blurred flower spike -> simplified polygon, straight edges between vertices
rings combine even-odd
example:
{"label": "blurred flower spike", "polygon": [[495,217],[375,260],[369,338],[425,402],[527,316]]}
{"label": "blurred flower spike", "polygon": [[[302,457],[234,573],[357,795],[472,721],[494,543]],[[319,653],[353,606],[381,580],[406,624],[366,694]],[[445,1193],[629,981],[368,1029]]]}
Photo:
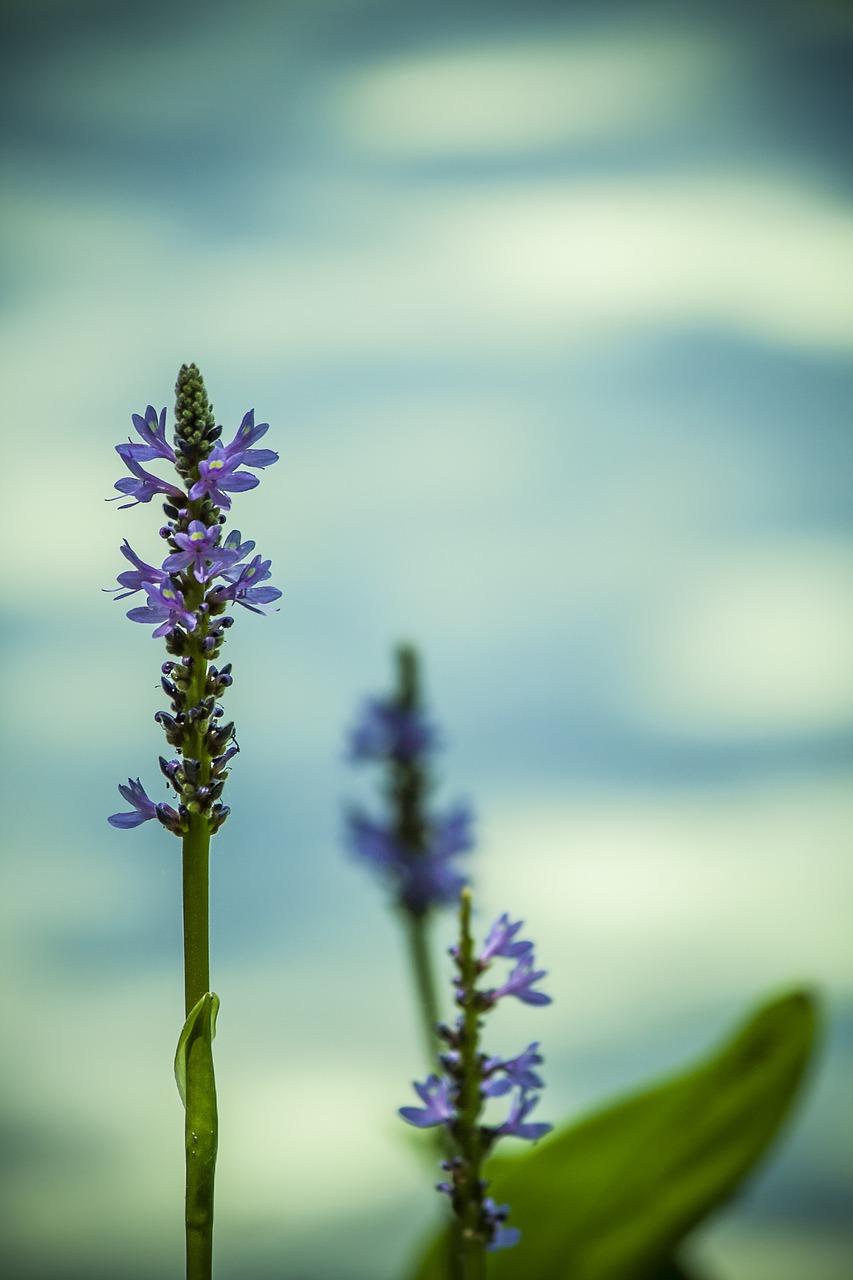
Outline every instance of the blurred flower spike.
{"label": "blurred flower spike", "polygon": [[386,813],[379,819],[354,806],[347,815],[348,847],[357,858],[373,868],[391,889],[396,904],[413,917],[422,918],[434,908],[454,903],[468,879],[457,865],[458,856],[473,848],[473,815],[468,805],[460,802],[442,812],[429,808],[431,758],[440,741],[436,728],[427,717],[422,705],[417,654],[410,646],[401,646],[396,652],[397,686],[391,697],[368,700],[350,736],[348,756],[351,761],[381,765]]}

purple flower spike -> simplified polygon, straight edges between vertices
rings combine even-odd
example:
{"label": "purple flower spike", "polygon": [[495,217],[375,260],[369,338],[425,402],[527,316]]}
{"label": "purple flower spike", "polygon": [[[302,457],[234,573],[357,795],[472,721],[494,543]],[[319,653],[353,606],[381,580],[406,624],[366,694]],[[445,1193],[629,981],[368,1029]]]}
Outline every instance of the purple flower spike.
{"label": "purple flower spike", "polygon": [[535,962],[532,946],[518,961],[506,982],[500,987],[487,993],[491,1005],[505,995],[514,995],[523,1002],[532,1005],[545,1005],[551,1003],[551,997],[542,992],[533,990],[533,984],[545,976],[548,971],[532,969]]}
{"label": "purple flower spike", "polygon": [[145,624],[155,622],[160,624],[151,635],[155,638],[168,634],[180,625],[190,632],[195,630],[197,623],[196,615],[186,608],[183,596],[168,579],[161,585],[153,584],[147,595],[147,606],[133,609],[127,612],[127,617],[134,621]]}
{"label": "purple flower spike", "polygon": [[432,1127],[437,1125],[452,1123],[457,1114],[450,1098],[451,1084],[446,1078],[430,1075],[424,1084],[415,1082],[413,1086],[421,1101],[425,1104],[425,1108],[405,1107],[399,1109],[400,1116],[408,1122],[420,1128]]}
{"label": "purple flower spike", "polygon": [[390,757],[410,761],[437,746],[437,733],[419,709],[405,710],[391,702],[376,699],[366,703],[360,720],[352,733],[350,743],[350,758],[354,761],[382,761]]}
{"label": "purple flower spike", "polygon": [[157,817],[157,806],[147,795],[138,778],[135,782],[129,778],[127,785],[119,785],[118,789],[123,799],[133,806],[133,812],[115,814],[108,817],[108,822],[113,826],[120,829],[130,829]]}
{"label": "purple flower spike", "polygon": [[532,1141],[536,1141],[550,1131],[553,1126],[547,1123],[526,1123],[526,1117],[535,1107],[539,1100],[539,1095],[528,1096],[527,1092],[522,1089],[512,1102],[509,1116],[505,1122],[494,1130],[495,1136],[513,1136]]}
{"label": "purple flower spike", "polygon": [[166,408],[164,407],[159,416],[153,406],[149,405],[144,416],[136,414],[132,415],[133,424],[137,432],[145,443],[141,445],[122,446],[137,462],[149,461],[155,458],[164,458],[173,463],[176,461],[173,448],[168,444],[165,437],[166,425]]}
{"label": "purple flower spike", "polygon": [[507,913],[504,913],[491,927],[479,959],[480,964],[484,967],[496,956],[508,958],[517,958],[532,950],[532,943],[528,941],[512,941],[523,925],[523,920],[511,924]]}

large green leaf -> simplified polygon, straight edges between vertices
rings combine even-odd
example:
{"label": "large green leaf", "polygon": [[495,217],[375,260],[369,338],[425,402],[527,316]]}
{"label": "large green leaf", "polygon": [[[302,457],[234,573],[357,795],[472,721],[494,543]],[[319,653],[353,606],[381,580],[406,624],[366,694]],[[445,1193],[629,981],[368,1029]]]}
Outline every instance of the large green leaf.
{"label": "large green leaf", "polygon": [[[490,1256],[491,1280],[642,1280],[666,1263],[681,1239],[711,1211],[727,1199],[770,1143],[795,1095],[811,1051],[815,1030],[815,1004],[809,993],[795,992],[764,1005],[716,1054],[686,1072],[591,1115],[549,1137],[524,1157],[489,1162],[490,1195],[511,1205],[510,1223],[522,1228],[521,1244]],[[445,1280],[447,1241],[444,1232],[432,1245],[414,1273],[415,1280]]]}

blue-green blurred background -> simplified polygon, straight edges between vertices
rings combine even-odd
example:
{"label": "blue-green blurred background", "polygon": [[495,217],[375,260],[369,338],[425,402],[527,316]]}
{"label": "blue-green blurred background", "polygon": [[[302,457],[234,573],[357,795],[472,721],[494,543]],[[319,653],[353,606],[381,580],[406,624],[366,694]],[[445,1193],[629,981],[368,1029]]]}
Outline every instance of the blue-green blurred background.
{"label": "blue-green blurred background", "polygon": [[282,610],[265,620],[242,613],[227,642],[237,679],[228,699],[242,749],[228,786],[233,815],[216,846],[213,871],[213,982],[222,999],[217,1054],[222,1123],[217,1230],[220,1280],[392,1280],[438,1207],[394,1114],[423,1068],[399,935],[378,890],[340,849],[342,800],[372,792],[343,762],[344,731],[364,694],[388,686],[391,644],[406,637],[423,647],[431,702],[445,730],[441,795],[470,797],[480,817],[474,872],[483,923],[503,909],[524,918],[549,971],[550,1010],[517,1009],[496,1028],[496,1053],[542,1040],[549,1082],[541,1117],[558,1120],[708,1049],[752,1002],[791,983],[814,983],[829,1001],[825,1051],[798,1120],[744,1198],[696,1241],[695,1256],[717,1280],[844,1280],[852,1273],[850,1069],[853,1049],[851,714],[853,710],[852,465],[853,207],[850,160],[853,8],[831,0],[631,2],[320,0],[124,4],[99,0],[4,0],[0,75],[5,558],[2,981],[2,1273],[18,1280],[149,1280],[181,1274],[182,1115],[170,1068],[182,1014],[178,843],[151,825],[123,834],[105,824],[128,773],[158,792],[160,646],[103,593],[121,569],[122,536],[146,559],[160,555],[157,506],[122,511],[104,502],[122,469],[113,448],[147,404],[170,405],[179,364],[199,363],[227,437],[253,405],[282,461],[234,505],[235,523],[273,559]]}

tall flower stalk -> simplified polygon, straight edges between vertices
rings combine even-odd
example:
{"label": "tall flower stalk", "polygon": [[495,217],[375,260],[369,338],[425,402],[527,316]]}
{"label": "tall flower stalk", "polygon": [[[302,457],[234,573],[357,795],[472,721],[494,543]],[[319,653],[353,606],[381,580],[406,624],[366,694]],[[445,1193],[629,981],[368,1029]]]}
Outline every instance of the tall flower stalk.
{"label": "tall flower stalk", "polygon": [[379,819],[358,808],[351,808],[347,820],[349,844],[355,856],[373,868],[388,885],[406,931],[429,1065],[434,1065],[440,1045],[436,1030],[440,1015],[429,944],[430,923],[436,910],[456,901],[466,878],[457,868],[457,856],[473,847],[473,817],[469,807],[461,802],[440,813],[431,806],[431,758],[440,743],[438,733],[425,714],[417,654],[411,646],[401,645],[395,652],[396,684],[390,696],[367,701],[350,738],[350,757],[353,761],[380,764],[383,772],[384,814]]}
{"label": "tall flower stalk", "polygon": [[[508,1135],[535,1142],[552,1128],[551,1124],[526,1119],[537,1103],[543,1082],[536,1069],[543,1061],[535,1041],[513,1060],[487,1056],[480,1047],[483,1019],[501,999],[511,996],[536,1007],[550,1003],[551,997],[536,988],[546,971],[536,969],[532,942],[516,938],[523,922],[512,923],[504,914],[493,925],[479,954],[476,950],[471,930],[471,893],[465,888],[460,897],[460,939],[452,950],[457,972],[454,982],[459,1015],[454,1025],[442,1025],[439,1032],[447,1048],[441,1056],[442,1071],[413,1086],[422,1106],[399,1108],[403,1120],[422,1129],[441,1125],[449,1136],[450,1154],[441,1166],[447,1177],[436,1188],[449,1197],[454,1217],[450,1274],[462,1280],[485,1280],[485,1253],[513,1246],[521,1236],[517,1228],[504,1226],[510,1206],[499,1206],[486,1193],[488,1184],[483,1177],[483,1165],[498,1139]],[[513,968],[504,982],[496,987],[480,988],[480,981],[498,957],[513,960]],[[484,1112],[489,1098],[508,1097],[509,1113],[501,1124],[485,1123]]]}
{"label": "tall flower stalk", "polygon": [[[122,509],[162,498],[167,523],[158,531],[169,549],[159,568],[145,563],[125,541],[120,551],[132,567],[118,575],[117,600],[142,592],[147,602],[128,611],[130,620],[155,626],[153,637],[163,637],[169,658],[161,667],[161,684],[171,707],[155,714],[171,750],[158,761],[177,806],[151,800],[138,778],[118,787],[131,810],[110,816],[110,824],[124,830],[153,819],[182,840],[185,1018],[175,1062],[176,1078],[186,1112],[186,1259],[188,1280],[210,1280],[212,1263],[214,1177],[217,1143],[217,1110],[211,1045],[219,1002],[209,985],[209,853],[211,840],[230,812],[221,800],[230,762],[238,751],[232,722],[225,722],[219,699],[232,682],[231,665],[215,666],[226,632],[233,622],[227,607],[238,604],[258,614],[282,594],[268,584],[270,561],[252,554],[256,545],[234,530],[222,539],[232,494],[247,491],[260,483],[252,472],[277,462],[277,453],[252,447],[269,429],[248,411],[230,444],[223,445],[198,367],[185,364],[178,375],[174,447],[166,441],[166,408],[158,415],[153,406],[131,419],[141,442],[129,441],[115,447],[130,474],[116,481],[118,494],[131,499]],[[164,479],[141,464],[165,460],[175,470],[174,478]]]}

